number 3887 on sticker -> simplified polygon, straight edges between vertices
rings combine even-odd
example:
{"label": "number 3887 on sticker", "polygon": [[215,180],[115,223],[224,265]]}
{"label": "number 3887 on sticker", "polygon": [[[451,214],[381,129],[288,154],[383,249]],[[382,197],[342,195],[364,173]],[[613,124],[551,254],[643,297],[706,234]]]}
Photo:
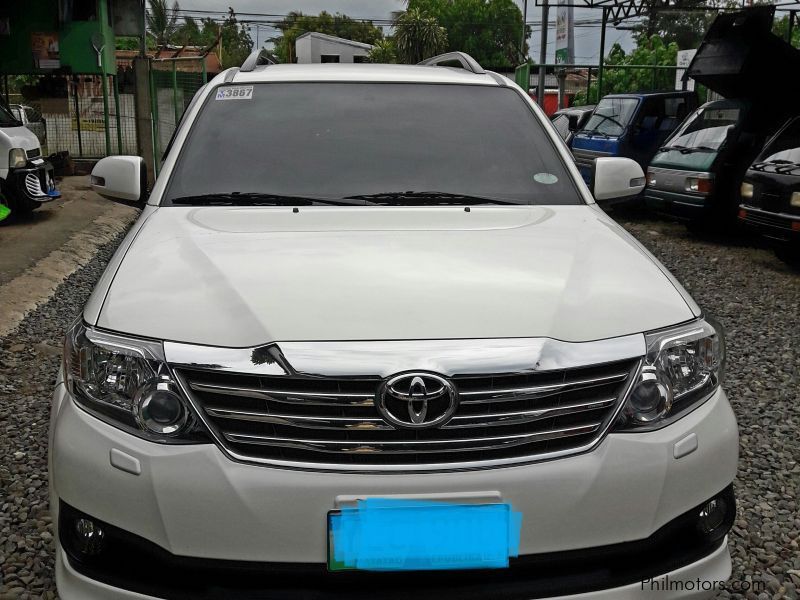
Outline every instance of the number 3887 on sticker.
{"label": "number 3887 on sticker", "polygon": [[252,99],[253,93],[253,86],[228,86],[217,89],[216,93],[215,100],[247,100]]}

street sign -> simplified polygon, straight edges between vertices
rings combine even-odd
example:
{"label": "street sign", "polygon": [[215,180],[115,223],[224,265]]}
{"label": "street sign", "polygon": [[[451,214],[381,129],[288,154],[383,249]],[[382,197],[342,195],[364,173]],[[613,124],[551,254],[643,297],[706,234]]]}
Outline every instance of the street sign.
{"label": "street sign", "polygon": [[569,0],[558,0],[556,26],[556,45],[555,60],[556,64],[569,64],[574,63],[574,30],[573,7],[567,5]]}
{"label": "street sign", "polygon": [[681,50],[677,52],[676,64],[677,68],[676,70],[675,89],[678,90],[685,90],[694,91],[695,87],[695,82],[692,78],[687,79],[685,89],[684,86],[683,77],[688,67],[695,55],[697,49],[692,49],[688,50]]}

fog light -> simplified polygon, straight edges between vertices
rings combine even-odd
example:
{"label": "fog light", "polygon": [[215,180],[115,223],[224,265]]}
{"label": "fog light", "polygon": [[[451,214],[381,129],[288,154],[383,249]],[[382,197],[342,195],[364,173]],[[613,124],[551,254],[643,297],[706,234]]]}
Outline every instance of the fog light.
{"label": "fog light", "polygon": [[97,555],[102,551],[104,543],[104,531],[100,526],[90,519],[84,518],[80,518],[75,521],[75,547],[83,554],[89,556]]}
{"label": "fog light", "polygon": [[728,509],[725,499],[720,496],[711,500],[701,508],[698,517],[698,527],[703,534],[710,537],[716,537],[714,534],[720,531],[726,520],[727,509]]}
{"label": "fog light", "polygon": [[631,410],[628,416],[640,423],[649,423],[661,417],[672,408],[673,393],[669,382],[658,376],[654,369],[645,368],[641,373],[639,381],[632,390],[628,405]]}
{"label": "fog light", "polygon": [[142,427],[154,433],[164,435],[172,435],[178,433],[187,423],[187,412],[184,404],[177,391],[173,389],[171,382],[162,381],[153,386],[148,386],[143,389],[137,399],[137,420]]}

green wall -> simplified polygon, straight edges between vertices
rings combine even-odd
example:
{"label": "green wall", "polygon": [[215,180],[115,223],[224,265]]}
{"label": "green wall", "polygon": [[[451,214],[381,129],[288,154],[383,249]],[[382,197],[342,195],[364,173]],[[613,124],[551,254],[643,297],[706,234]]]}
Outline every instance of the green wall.
{"label": "green wall", "polygon": [[60,24],[58,17],[58,3],[53,0],[31,0],[8,2],[1,0],[6,5],[0,11],[0,16],[9,16],[11,36],[0,36],[0,73],[21,74],[49,72],[35,69],[31,48],[31,32],[59,32],[59,51],[62,70],[75,73],[98,74],[100,70],[97,65],[97,54],[91,46],[91,35],[97,31],[102,35],[105,42],[103,61],[105,73],[112,74],[116,72],[113,29],[108,25],[108,0],[98,0],[98,19],[94,21],[76,21]]}

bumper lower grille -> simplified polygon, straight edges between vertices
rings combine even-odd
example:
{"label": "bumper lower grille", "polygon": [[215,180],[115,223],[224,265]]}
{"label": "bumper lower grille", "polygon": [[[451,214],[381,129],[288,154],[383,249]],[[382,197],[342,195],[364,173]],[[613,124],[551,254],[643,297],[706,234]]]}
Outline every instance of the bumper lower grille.
{"label": "bumper lower grille", "polygon": [[623,397],[638,361],[627,360],[598,366],[524,374],[455,376],[451,378],[460,400],[456,413],[446,425],[431,429],[398,429],[383,420],[375,405],[381,378],[339,378],[296,376],[260,376],[181,368],[177,371],[200,413],[211,427],[220,443],[233,455],[244,460],[336,466],[389,466],[454,465],[484,461],[545,457],[575,453],[593,446],[605,434]]}

